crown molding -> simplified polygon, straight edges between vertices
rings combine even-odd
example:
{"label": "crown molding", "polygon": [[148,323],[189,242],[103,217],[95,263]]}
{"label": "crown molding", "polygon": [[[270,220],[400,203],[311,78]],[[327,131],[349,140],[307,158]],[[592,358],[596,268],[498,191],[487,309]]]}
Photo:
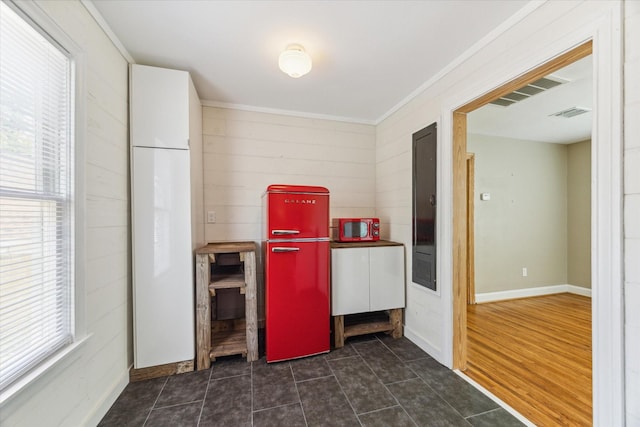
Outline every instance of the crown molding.
{"label": "crown molding", "polygon": [[377,123],[372,120],[364,120],[364,119],[330,115],[281,109],[264,107],[260,107],[242,104],[237,104],[206,100],[201,100],[202,106],[240,110],[244,111],[283,115],[304,118],[326,120],[344,122],[358,124],[369,125],[373,126]]}

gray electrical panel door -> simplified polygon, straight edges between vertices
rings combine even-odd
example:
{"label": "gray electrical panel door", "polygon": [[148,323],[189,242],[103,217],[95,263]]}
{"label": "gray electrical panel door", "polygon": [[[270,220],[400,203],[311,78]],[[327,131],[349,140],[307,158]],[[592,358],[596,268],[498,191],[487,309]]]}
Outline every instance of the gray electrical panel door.
{"label": "gray electrical panel door", "polygon": [[413,134],[412,168],[413,180],[413,214],[412,281],[435,291],[436,287],[436,207],[437,195],[436,191],[437,145],[437,127],[434,123],[429,126]]}

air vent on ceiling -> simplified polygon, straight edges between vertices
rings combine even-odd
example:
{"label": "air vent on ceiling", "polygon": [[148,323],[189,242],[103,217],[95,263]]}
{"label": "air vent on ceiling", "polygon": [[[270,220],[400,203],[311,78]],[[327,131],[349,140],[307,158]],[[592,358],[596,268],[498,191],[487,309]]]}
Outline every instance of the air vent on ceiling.
{"label": "air vent on ceiling", "polygon": [[548,76],[531,83],[522,87],[495,100],[490,102],[492,104],[506,107],[515,103],[529,98],[534,95],[540,93],[567,82],[568,81],[559,78]]}
{"label": "air vent on ceiling", "polygon": [[590,108],[582,107],[573,107],[568,109],[567,109],[548,115],[551,117],[560,117],[569,118],[577,116],[588,112],[592,110]]}

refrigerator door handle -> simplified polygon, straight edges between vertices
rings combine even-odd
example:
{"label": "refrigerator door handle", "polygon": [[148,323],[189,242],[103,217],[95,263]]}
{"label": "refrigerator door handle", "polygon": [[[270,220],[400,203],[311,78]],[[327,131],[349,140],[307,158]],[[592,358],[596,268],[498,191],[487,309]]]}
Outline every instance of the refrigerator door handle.
{"label": "refrigerator door handle", "polygon": [[298,247],[273,247],[272,250],[273,253],[295,252],[301,251],[300,250],[300,248]]}
{"label": "refrigerator door handle", "polygon": [[298,234],[301,232],[298,230],[272,230],[272,234],[275,235],[293,235]]}

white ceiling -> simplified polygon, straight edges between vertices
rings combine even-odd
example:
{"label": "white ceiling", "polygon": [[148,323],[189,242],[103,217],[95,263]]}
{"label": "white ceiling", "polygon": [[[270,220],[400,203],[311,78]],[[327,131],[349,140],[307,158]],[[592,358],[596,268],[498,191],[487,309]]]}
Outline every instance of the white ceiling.
{"label": "white ceiling", "polygon": [[[416,93],[422,86],[527,4],[527,0],[330,1],[94,0],[84,0],[98,11],[98,21],[103,20],[136,63],[191,71],[200,99],[207,104],[339,119],[375,124]],[[548,116],[573,106],[592,108],[592,65],[589,57],[552,74],[570,82],[507,107],[488,105],[469,114],[468,125],[469,132],[524,140],[563,143],[582,141],[590,137],[592,112],[568,119]],[[309,74],[298,79],[290,78],[277,68],[278,54],[290,43],[301,43],[314,59],[313,68]]]}
{"label": "white ceiling", "polygon": [[[340,119],[368,123],[376,123],[412,95],[424,84],[528,3],[528,0],[318,1],[262,1],[84,0],[93,5],[136,63],[191,71],[199,95],[204,103]],[[277,69],[278,54],[290,43],[301,43],[313,58],[313,70],[300,79],[292,79]]]}
{"label": "white ceiling", "polygon": [[468,114],[467,121],[468,132],[473,133],[532,141],[567,144],[590,139],[592,125],[593,113],[589,112],[571,118],[549,117],[553,114],[574,107],[593,108],[592,89],[593,83],[592,56],[588,56],[549,75],[555,77],[569,82],[535,95],[529,98],[506,107],[488,104]]}

